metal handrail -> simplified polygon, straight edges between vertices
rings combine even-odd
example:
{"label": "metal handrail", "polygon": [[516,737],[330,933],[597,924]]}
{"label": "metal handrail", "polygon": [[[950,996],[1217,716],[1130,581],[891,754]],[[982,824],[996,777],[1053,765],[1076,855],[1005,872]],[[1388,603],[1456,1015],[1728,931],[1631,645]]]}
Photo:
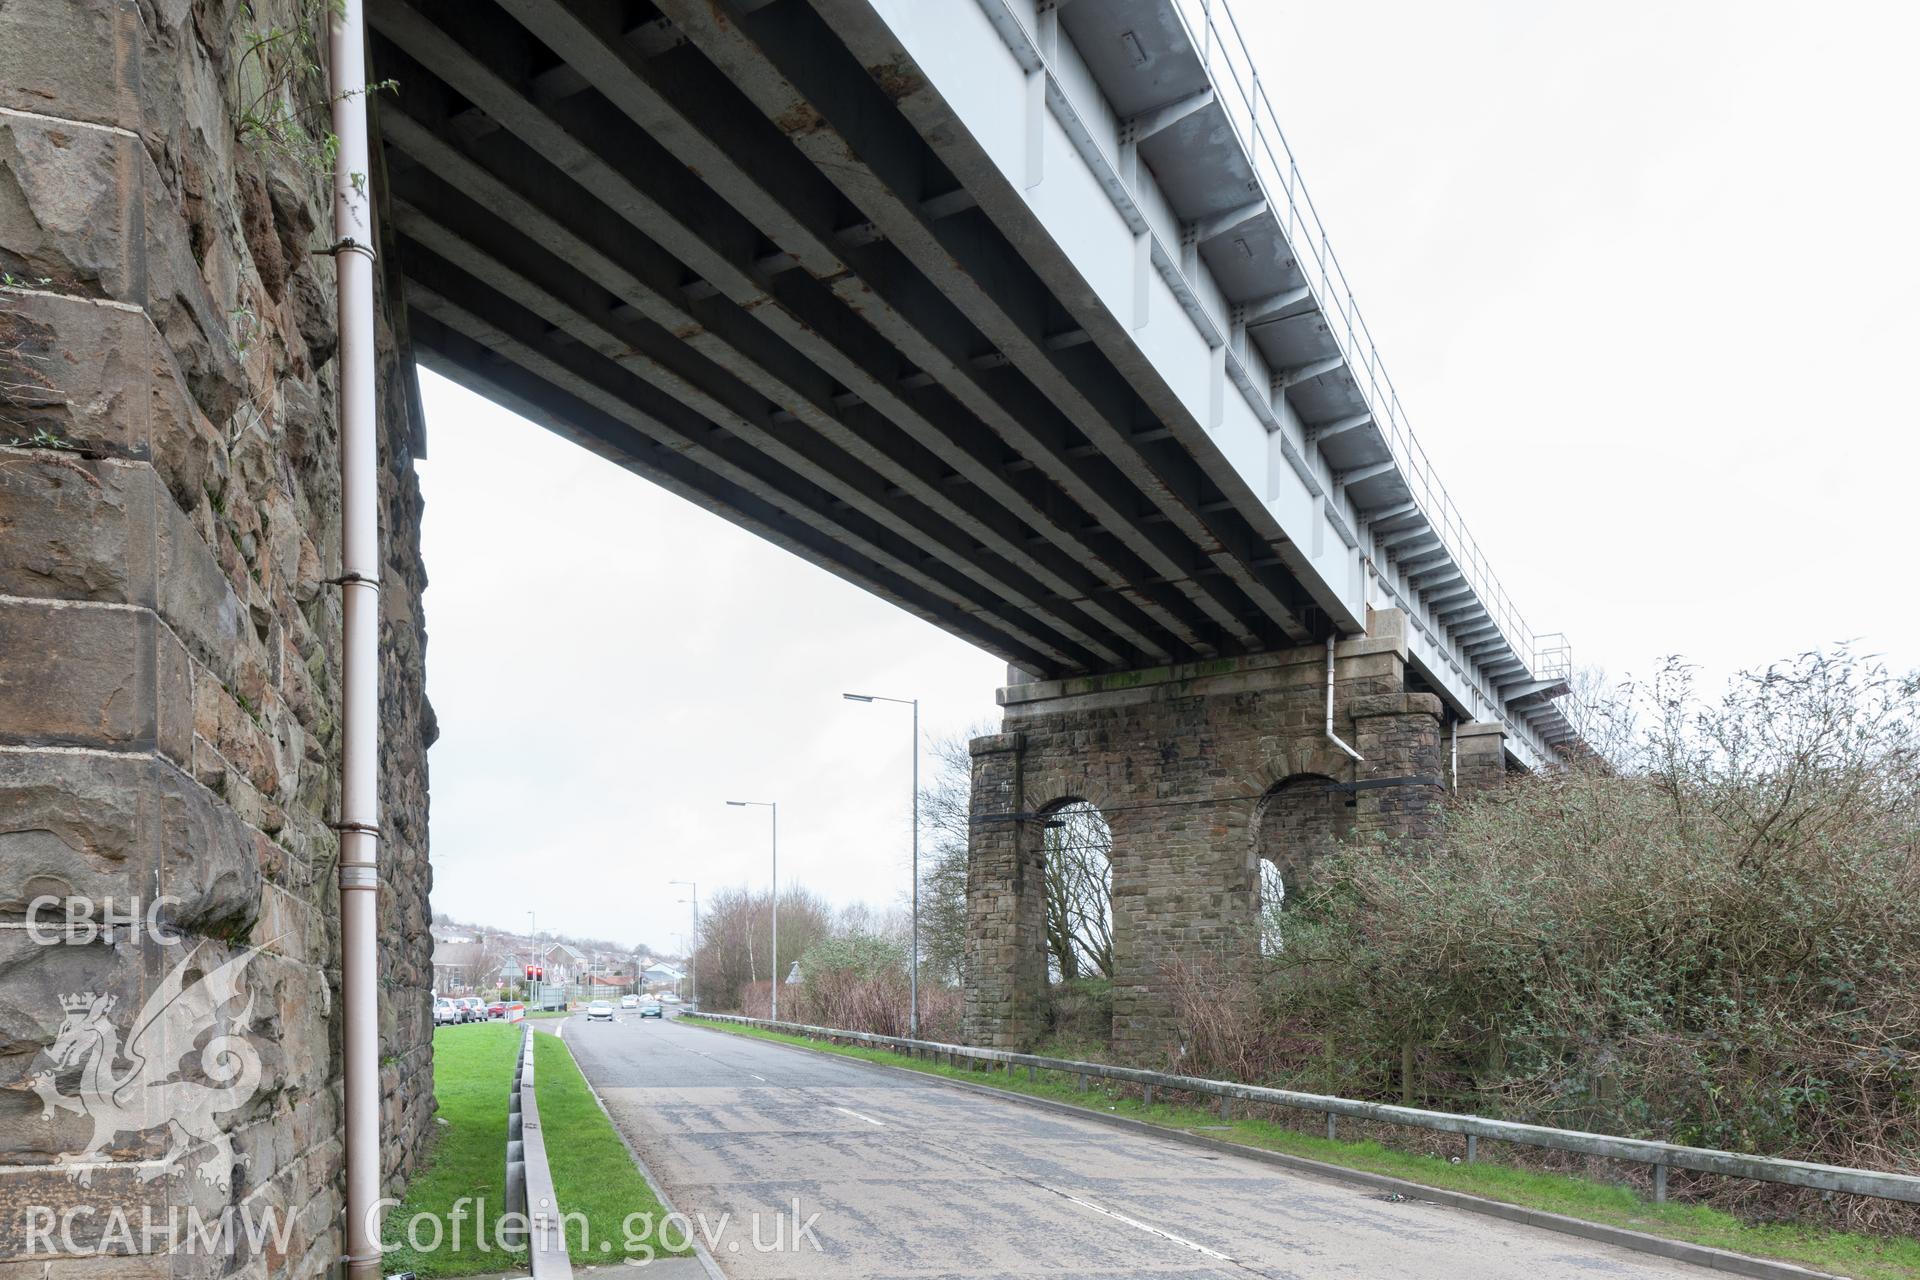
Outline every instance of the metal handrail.
{"label": "metal handrail", "polygon": [[1083,1061],[715,1013],[699,1013],[695,1018],[768,1029],[814,1038],[851,1040],[858,1043],[984,1062],[1063,1072],[1091,1078],[1323,1113],[1332,1137],[1335,1117],[1375,1121],[1492,1140],[1646,1164],[1654,1167],[1655,1199],[1664,1199],[1666,1169],[1675,1168],[1909,1203],[1920,1203],[1920,1176],[1758,1156],[1379,1103]]}
{"label": "metal handrail", "polygon": [[[1532,631],[1504,589],[1407,422],[1400,402],[1299,172],[1229,0],[1174,0],[1174,6],[1215,87],[1215,96],[1248,155],[1268,201],[1275,210],[1296,259],[1378,427],[1416,502],[1491,618],[1532,675],[1540,678],[1541,638]],[[1312,261],[1312,271],[1300,259],[1303,248]]]}

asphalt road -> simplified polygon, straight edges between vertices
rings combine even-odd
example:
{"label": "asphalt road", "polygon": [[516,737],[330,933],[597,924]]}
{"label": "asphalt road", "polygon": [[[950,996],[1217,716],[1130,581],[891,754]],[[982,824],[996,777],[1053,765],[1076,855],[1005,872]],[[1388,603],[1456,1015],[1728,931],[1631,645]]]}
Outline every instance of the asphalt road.
{"label": "asphalt road", "polygon": [[1704,1270],[1418,1201],[1391,1203],[1377,1193],[728,1033],[629,1016],[612,1024],[569,1020],[565,1038],[613,1116],[729,1277],[1048,1277],[1054,1280],[1155,1276],[1202,1278],[1472,1277],[1476,1280],[1552,1280],[1557,1277],[1703,1280]]}

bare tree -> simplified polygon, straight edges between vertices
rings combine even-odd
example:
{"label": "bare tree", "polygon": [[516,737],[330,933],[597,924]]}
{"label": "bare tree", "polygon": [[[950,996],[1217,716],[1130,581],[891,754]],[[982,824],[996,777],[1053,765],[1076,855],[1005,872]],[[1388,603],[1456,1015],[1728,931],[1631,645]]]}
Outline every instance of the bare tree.
{"label": "bare tree", "polygon": [[491,931],[483,930],[478,933],[476,944],[476,956],[471,977],[472,986],[476,989],[497,987],[502,971],[519,957],[509,938]]}
{"label": "bare tree", "polygon": [[1095,806],[1075,801],[1056,810],[1045,820],[1044,833],[1046,865],[1046,933],[1050,975],[1060,982],[1095,976],[1111,979],[1113,971],[1111,855],[1112,841],[1110,828]]}
{"label": "bare tree", "polygon": [[780,899],[780,955],[774,964],[768,954],[772,922],[770,894],[737,888],[720,890],[704,902],[693,965],[702,1005],[717,1010],[740,1009],[748,989],[786,975],[797,960],[832,931],[833,909],[811,892],[798,886],[783,888]]}
{"label": "bare tree", "polygon": [[966,933],[966,896],[971,780],[970,739],[994,732],[993,726],[982,723],[964,731],[935,738],[929,745],[932,768],[921,793],[922,846],[920,880],[921,978],[925,984],[958,986],[962,983]]}

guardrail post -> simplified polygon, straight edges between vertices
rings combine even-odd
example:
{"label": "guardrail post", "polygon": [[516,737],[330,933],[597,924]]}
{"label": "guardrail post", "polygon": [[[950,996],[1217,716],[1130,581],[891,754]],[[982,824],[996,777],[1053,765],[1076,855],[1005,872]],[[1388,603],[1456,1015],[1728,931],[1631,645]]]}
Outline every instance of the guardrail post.
{"label": "guardrail post", "polygon": [[1667,1199],[1667,1165],[1657,1163],[1652,1166],[1653,1172],[1653,1199],[1655,1203],[1664,1203]]}
{"label": "guardrail post", "polygon": [[1220,1119],[1224,1121],[1230,1121],[1232,1118],[1232,1098],[1223,1097],[1220,1101],[1219,1108]]}
{"label": "guardrail post", "polygon": [[1088,1077],[1085,1071],[1077,1074],[1077,1087],[1079,1091],[1085,1093],[1088,1089]]}
{"label": "guardrail post", "polygon": [[1330,1140],[1337,1140],[1337,1115],[1329,1110],[1326,1114],[1326,1137]]}
{"label": "guardrail post", "polygon": [[1470,1163],[1477,1161],[1477,1135],[1469,1134],[1466,1140],[1466,1152],[1465,1159]]}
{"label": "guardrail post", "polygon": [[1150,1108],[1153,1104],[1153,1096],[1154,1088],[1151,1084],[1143,1086],[1143,1108]]}
{"label": "guardrail post", "polygon": [[1037,1069],[1030,1064],[1027,1069],[1027,1078],[1030,1083],[1037,1081]]}

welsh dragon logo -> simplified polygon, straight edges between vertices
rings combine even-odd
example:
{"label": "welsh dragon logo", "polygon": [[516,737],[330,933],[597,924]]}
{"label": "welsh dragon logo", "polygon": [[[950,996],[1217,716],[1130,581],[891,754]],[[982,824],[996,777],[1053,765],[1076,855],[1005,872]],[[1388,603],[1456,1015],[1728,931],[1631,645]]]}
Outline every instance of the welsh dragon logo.
{"label": "welsh dragon logo", "polygon": [[[139,1172],[143,1181],[181,1172],[179,1158],[201,1143],[212,1152],[199,1168],[199,1177],[222,1191],[230,1190],[235,1160],[231,1140],[214,1116],[241,1108],[260,1086],[261,1064],[257,1050],[242,1033],[250,1028],[254,1002],[250,996],[226,1032],[212,1035],[198,1050],[200,1072],[208,1082],[177,1079],[182,1061],[203,1037],[218,1028],[223,1010],[242,995],[241,974],[261,948],[249,948],[189,985],[185,977],[206,944],[202,943],[177,964],[142,1006],[124,1046],[110,1018],[117,998],[88,992],[61,998],[65,1019],[53,1044],[44,1052],[53,1065],[29,1082],[44,1104],[43,1119],[51,1120],[57,1108],[93,1119],[94,1132],[84,1151],[60,1156],[72,1180],[87,1187],[100,1156],[118,1135],[167,1127],[171,1132],[171,1149]],[[79,1069],[78,1093],[70,1096],[59,1091],[57,1078]]]}

